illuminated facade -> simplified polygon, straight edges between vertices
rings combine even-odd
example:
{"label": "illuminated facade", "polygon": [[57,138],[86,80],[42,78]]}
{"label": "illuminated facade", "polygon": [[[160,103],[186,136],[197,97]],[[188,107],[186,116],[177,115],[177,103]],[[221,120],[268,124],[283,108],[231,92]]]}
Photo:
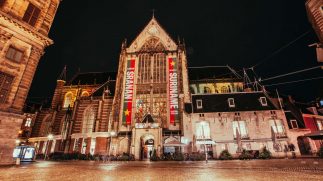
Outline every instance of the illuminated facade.
{"label": "illuminated facade", "polygon": [[172,135],[181,135],[182,125],[187,116],[184,112],[184,102],[190,100],[188,86],[187,63],[184,44],[179,43],[175,43],[171,38],[153,17],[145,28],[129,46],[123,43],[119,64],[118,78],[116,84],[116,94],[114,99],[112,116],[114,121],[111,129],[117,130],[120,136],[114,139],[112,145],[112,153],[118,153],[127,152],[135,155],[135,159],[144,159],[149,157],[149,152],[155,149],[158,155],[162,153],[166,143],[165,140]]}
{"label": "illuminated facade", "polygon": [[[70,81],[58,80],[53,99],[51,108],[39,112],[29,141],[34,143],[41,154],[50,153],[58,151],[71,152],[78,152],[83,154],[118,155],[124,153],[134,154],[135,159],[149,159],[151,151],[156,151],[157,156],[167,153],[184,152],[182,153],[204,152],[205,146],[210,156],[218,157],[221,151],[226,149],[235,156],[239,155],[242,149],[246,149],[250,151],[259,151],[265,146],[276,156],[284,156],[285,145],[295,144],[288,137],[289,131],[286,125],[286,118],[283,111],[273,104],[266,93],[251,87],[246,87],[242,77],[228,67],[217,68],[213,70],[200,69],[196,74],[191,68],[188,72],[185,45],[179,42],[174,42],[153,16],[148,24],[130,45],[122,43],[118,70],[118,74],[107,73],[90,73],[78,74]],[[53,140],[48,140],[46,136],[51,133],[55,135]],[[212,76],[204,75],[211,72]]]}
{"label": "illuminated facade", "polygon": [[16,144],[16,140],[19,130],[24,118],[22,110],[26,98],[35,72],[39,61],[44,51],[44,48],[52,44],[54,42],[47,36],[55,16],[60,0],[0,0],[0,138],[0,163],[12,163],[12,150]]}

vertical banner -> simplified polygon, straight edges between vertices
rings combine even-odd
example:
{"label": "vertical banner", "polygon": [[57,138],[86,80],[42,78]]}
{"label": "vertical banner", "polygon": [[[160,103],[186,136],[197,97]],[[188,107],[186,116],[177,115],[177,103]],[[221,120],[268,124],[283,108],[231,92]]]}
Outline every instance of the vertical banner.
{"label": "vertical banner", "polygon": [[178,80],[177,63],[176,58],[170,58],[168,59],[169,69],[169,99],[170,117],[170,124],[174,124],[177,119],[178,122],[179,118],[179,111],[178,90]]}
{"label": "vertical banner", "polygon": [[130,125],[131,123],[131,119],[132,107],[133,99],[134,83],[135,65],[135,60],[133,59],[131,60],[127,60],[127,65],[126,76],[124,92],[124,98],[123,103],[124,101],[123,110],[123,115],[122,124],[126,125]]}

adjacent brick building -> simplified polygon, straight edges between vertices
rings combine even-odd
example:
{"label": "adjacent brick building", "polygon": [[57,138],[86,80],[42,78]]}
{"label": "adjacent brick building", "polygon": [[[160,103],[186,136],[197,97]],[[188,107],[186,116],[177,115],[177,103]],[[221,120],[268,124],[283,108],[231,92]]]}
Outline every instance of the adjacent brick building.
{"label": "adjacent brick building", "polygon": [[12,150],[16,144],[16,140],[20,128],[24,118],[22,111],[31,83],[39,61],[44,51],[44,48],[52,44],[54,42],[47,36],[55,16],[60,0],[0,0],[0,139],[0,164],[12,163]]}

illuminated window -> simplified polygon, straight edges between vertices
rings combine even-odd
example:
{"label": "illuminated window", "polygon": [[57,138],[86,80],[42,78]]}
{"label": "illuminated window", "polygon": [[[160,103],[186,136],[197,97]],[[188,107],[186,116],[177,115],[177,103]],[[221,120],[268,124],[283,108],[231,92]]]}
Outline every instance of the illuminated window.
{"label": "illuminated window", "polygon": [[82,133],[92,133],[93,131],[94,123],[95,119],[95,115],[94,111],[92,107],[89,107],[85,109],[83,116]]}
{"label": "illuminated window", "polygon": [[222,86],[221,89],[221,93],[228,93],[229,91],[227,87],[226,86]]}
{"label": "illuminated window", "polygon": [[31,3],[30,2],[25,13],[22,19],[22,20],[26,22],[32,26],[34,26],[35,25],[38,18],[40,14],[40,9],[36,7],[36,6]]}
{"label": "illuminated window", "polygon": [[319,119],[315,120],[317,121],[318,130],[323,130],[323,120]]}
{"label": "illuminated window", "polygon": [[212,93],[211,88],[207,87],[204,87],[204,93]]}
{"label": "illuminated window", "polygon": [[86,91],[83,91],[81,95],[81,97],[88,97],[89,95],[90,94]]}
{"label": "illuminated window", "polygon": [[10,75],[0,72],[0,103],[5,103],[7,99],[7,97],[10,91],[12,83],[14,79],[14,77]]}
{"label": "illuminated window", "polygon": [[66,108],[68,108],[68,106],[72,107],[73,105],[73,93],[71,92],[69,92],[65,94],[64,105],[63,107]]}
{"label": "illuminated window", "polygon": [[275,119],[271,119],[270,121],[270,125],[272,129],[274,132],[274,133],[279,134],[277,135],[283,134],[285,133],[284,126],[282,122],[282,120]]}
{"label": "illuminated window", "polygon": [[31,120],[31,118],[27,118],[25,123],[25,127],[31,127],[32,118]]}
{"label": "illuminated window", "polygon": [[237,130],[238,132],[239,133],[241,138],[248,138],[248,132],[247,128],[246,121],[242,120],[244,121],[234,121],[232,122],[233,128],[234,139],[235,138],[237,138]]}
{"label": "illuminated window", "polygon": [[6,54],[6,58],[15,62],[20,62],[22,60],[23,56],[23,51],[17,49],[11,46],[8,49],[8,50]]}
{"label": "illuminated window", "polygon": [[200,121],[202,122],[197,122],[196,125],[196,138],[199,139],[208,139],[212,138],[210,136],[210,130],[209,123],[204,121]]}
{"label": "illuminated window", "polygon": [[197,108],[198,109],[202,109],[203,108],[202,104],[202,100],[196,100]]}
{"label": "illuminated window", "polygon": [[233,107],[231,108],[235,107],[235,105],[234,98],[228,98],[228,101],[229,107]]}

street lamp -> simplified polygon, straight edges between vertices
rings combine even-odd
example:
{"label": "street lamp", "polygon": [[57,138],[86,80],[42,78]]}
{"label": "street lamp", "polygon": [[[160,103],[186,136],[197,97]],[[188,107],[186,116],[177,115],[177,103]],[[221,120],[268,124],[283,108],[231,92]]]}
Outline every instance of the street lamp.
{"label": "street lamp", "polygon": [[202,132],[204,143],[205,158],[205,162],[208,163],[208,156],[206,142],[206,137],[204,131],[204,125],[208,123],[204,122],[206,121],[202,121],[201,124],[202,128]]}
{"label": "street lamp", "polygon": [[45,160],[47,156],[48,158],[48,146],[51,140],[53,140],[54,137],[53,134],[49,134],[47,137],[48,140],[46,146],[44,160]]}
{"label": "street lamp", "polygon": [[109,135],[110,135],[110,141],[109,146],[108,155],[110,158],[110,154],[112,139],[112,137],[116,135],[116,132],[115,131],[111,131]]}

